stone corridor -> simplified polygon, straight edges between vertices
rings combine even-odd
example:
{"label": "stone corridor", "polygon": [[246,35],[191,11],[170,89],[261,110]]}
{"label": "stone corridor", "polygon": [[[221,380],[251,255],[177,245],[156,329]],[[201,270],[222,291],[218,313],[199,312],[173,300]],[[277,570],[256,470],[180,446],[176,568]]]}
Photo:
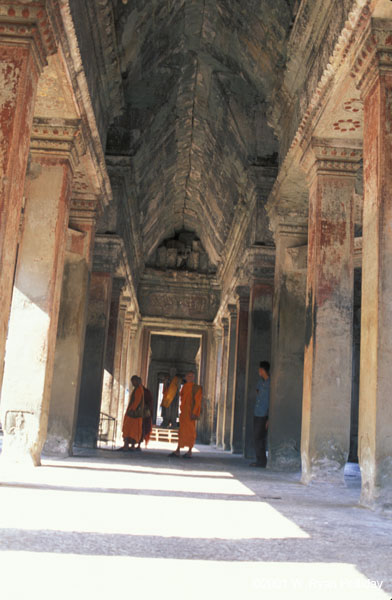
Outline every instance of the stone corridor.
{"label": "stone corridor", "polygon": [[359,507],[360,479],[358,466],[348,463],[345,474],[345,486],[322,484],[302,485],[299,473],[281,473],[251,469],[243,458],[198,445],[193,461],[167,458],[170,445],[154,442],[145,452],[124,454],[103,450],[77,449],[73,458],[44,460],[41,469],[6,470],[2,465],[0,492],[1,597],[7,600],[89,598],[220,598],[324,600],[389,600],[392,594],[391,557],[392,520]]}

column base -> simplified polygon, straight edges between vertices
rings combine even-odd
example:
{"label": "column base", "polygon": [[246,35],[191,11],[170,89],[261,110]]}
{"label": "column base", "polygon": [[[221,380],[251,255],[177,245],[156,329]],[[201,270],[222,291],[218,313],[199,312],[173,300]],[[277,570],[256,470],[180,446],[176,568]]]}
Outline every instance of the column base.
{"label": "column base", "polygon": [[302,453],[302,473],[301,482],[306,485],[307,485],[313,482],[318,482],[338,484],[344,484],[344,469],[346,462],[345,460],[344,463],[328,458],[327,456],[310,459],[306,453]]}
{"label": "column base", "polygon": [[43,453],[47,456],[59,457],[64,458],[72,456],[72,444],[70,439],[59,435],[48,435],[43,449]]}
{"label": "column base", "polygon": [[360,464],[362,481],[360,503],[363,506],[379,512],[384,512],[392,515],[392,457],[386,457],[383,461],[376,465],[369,463],[364,465]]}
{"label": "column base", "polygon": [[301,470],[301,457],[295,440],[292,440],[270,449],[269,450],[268,464],[271,469],[279,471],[286,471],[295,472]]}

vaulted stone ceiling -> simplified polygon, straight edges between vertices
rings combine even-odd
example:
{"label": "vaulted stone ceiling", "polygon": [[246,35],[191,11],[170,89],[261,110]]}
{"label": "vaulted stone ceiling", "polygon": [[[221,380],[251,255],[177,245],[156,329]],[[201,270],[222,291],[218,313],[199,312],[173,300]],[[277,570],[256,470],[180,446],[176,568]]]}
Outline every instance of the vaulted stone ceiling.
{"label": "vaulted stone ceiling", "polygon": [[213,263],[217,262],[227,241],[236,206],[247,191],[247,167],[263,159],[274,159],[278,144],[267,124],[268,99],[279,78],[285,63],[285,48],[297,0],[161,0],[116,0],[115,7],[116,32],[124,90],[125,104],[121,115],[113,119],[107,142],[107,154],[131,157],[135,193],[144,253],[146,260],[162,241],[183,230],[192,231],[199,237]]}

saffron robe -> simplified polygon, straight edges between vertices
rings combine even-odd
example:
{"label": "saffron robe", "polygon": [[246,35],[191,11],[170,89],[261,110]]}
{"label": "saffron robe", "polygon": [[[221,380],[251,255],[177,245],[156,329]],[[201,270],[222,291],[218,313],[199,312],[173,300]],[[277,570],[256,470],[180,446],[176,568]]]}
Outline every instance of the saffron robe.
{"label": "saffron robe", "polygon": [[202,387],[194,383],[186,383],[182,388],[180,394],[181,403],[180,407],[179,430],[179,447],[193,447],[196,440],[196,420],[191,419],[192,414],[198,417],[200,416],[202,400]]}
{"label": "saffron robe", "polygon": [[[141,384],[139,387],[133,390],[123,422],[123,429],[122,431],[124,439],[128,438],[138,443],[142,440],[143,430],[143,421],[144,399],[144,389]],[[141,416],[134,416],[135,413]]]}
{"label": "saffron robe", "polygon": [[168,408],[171,404],[176,396],[177,395],[180,382],[180,378],[178,376],[174,376],[169,386],[165,386],[163,392],[163,398],[161,403],[164,408]]}

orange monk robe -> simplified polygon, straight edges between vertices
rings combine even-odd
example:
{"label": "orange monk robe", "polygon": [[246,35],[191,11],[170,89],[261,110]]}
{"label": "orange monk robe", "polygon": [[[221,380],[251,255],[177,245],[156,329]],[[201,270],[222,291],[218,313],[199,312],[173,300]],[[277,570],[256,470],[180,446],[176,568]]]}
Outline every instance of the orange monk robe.
{"label": "orange monk robe", "polygon": [[137,443],[139,443],[142,437],[143,429],[142,431],[143,424],[143,420],[142,416],[138,417],[133,417],[129,416],[129,411],[135,411],[140,405],[143,401],[144,397],[144,393],[143,386],[141,385],[132,392],[132,393],[124,419],[123,426],[123,431],[122,429],[124,439],[129,438],[133,440]]}
{"label": "orange monk robe", "polygon": [[[202,387],[192,383],[185,383],[182,388],[180,394],[181,403],[180,407],[179,428],[179,447],[193,447],[196,440],[196,420],[191,420],[191,414],[199,416],[201,411],[202,395]],[[192,393],[194,385],[195,387],[195,393]]]}

